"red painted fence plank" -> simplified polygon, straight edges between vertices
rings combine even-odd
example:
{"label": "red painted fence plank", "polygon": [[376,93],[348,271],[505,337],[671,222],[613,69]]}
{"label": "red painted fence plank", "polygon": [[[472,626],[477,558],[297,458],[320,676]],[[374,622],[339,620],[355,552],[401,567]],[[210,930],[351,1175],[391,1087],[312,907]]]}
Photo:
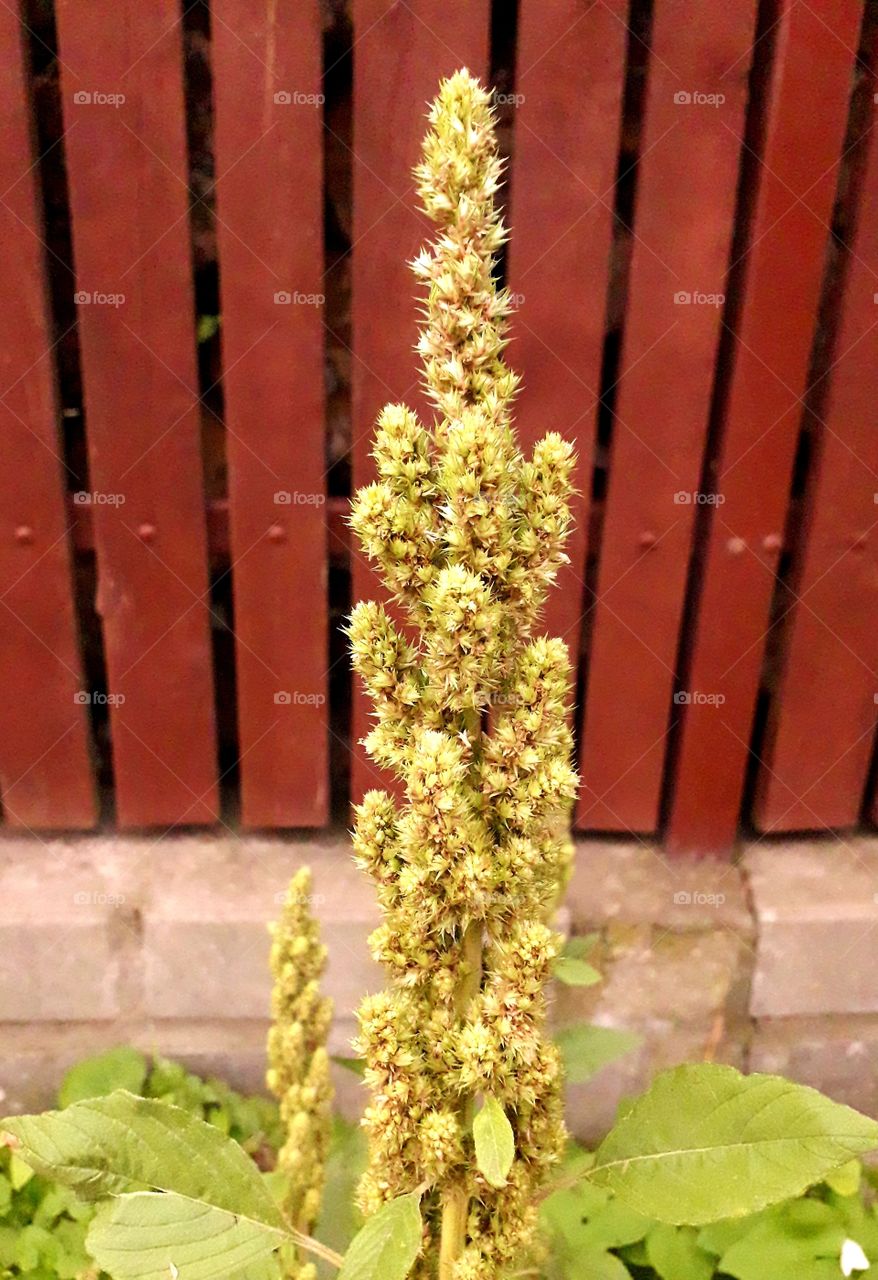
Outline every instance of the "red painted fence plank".
{"label": "red painted fence plank", "polygon": [[735,839],[765,638],[812,339],[831,210],[851,88],[852,71],[862,7],[856,0],[827,0],[819,18],[811,7],[791,1],[783,5],[768,110],[767,131],[754,219],[716,489],[725,502],[712,511],[687,689],[694,701],[684,706],[677,774],[673,785],[667,837],[671,850],[701,853],[728,850]]}
{"label": "red painted fence plank", "polygon": [[700,0],[659,0],[654,10],[647,98],[639,168],[634,241],[594,623],[588,670],[577,825],[588,828],[650,832],[656,829],[668,731],[668,720],[693,525],[721,323],[721,304],[732,236],[749,67],[756,11],[754,0],[735,0],[705,12]]}
{"label": "red painted fence plank", "polygon": [[536,0],[522,0],[519,12],[516,93],[522,96],[514,112],[514,159],[511,180],[509,287],[519,307],[513,319],[509,361],[524,379],[514,418],[521,442],[526,449],[550,429],[575,442],[577,453],[575,524],[568,548],[571,564],[560,571],[557,586],[548,599],[544,624],[548,633],[565,638],[576,661],[579,654],[589,503],[604,335],[625,58],[627,5],[620,0],[587,7],[575,0],[549,5]]}
{"label": "red painted fence plank", "polygon": [[765,752],[756,824],[767,832],[854,825],[859,816],[872,747],[878,688],[878,648],[875,625],[878,590],[874,548],[878,515],[878,316],[875,299],[878,282],[878,131],[869,133],[867,161],[848,280],[826,401],[802,565],[785,637],[785,669],[774,695],[777,713]]}
{"label": "red painted fence plank", "polygon": [[[353,480],[356,488],[372,480],[371,435],[378,412],[387,400],[404,399],[428,413],[418,387],[419,372],[413,351],[417,322],[414,278],[407,264],[431,233],[431,225],[415,210],[416,198],[411,171],[419,155],[427,105],[435,94],[440,79],[466,64],[475,74],[485,74],[488,56],[489,6],[486,0],[470,0],[469,4],[449,6],[438,0],[420,0],[387,6],[386,0],[354,0],[354,225],[352,275],[353,368],[352,373]],[[367,788],[388,783],[356,745],[352,762],[351,791],[355,802]],[[381,596],[380,583],[356,548],[352,562],[353,600]],[[368,702],[356,686],[353,704],[353,738],[355,742],[369,730]]]}
{"label": "red painted fence plank", "polygon": [[0,239],[4,247],[3,302],[0,311],[0,507],[6,521],[0,543],[0,660],[6,686],[0,705],[0,776],[6,820],[10,825],[38,828],[80,828],[93,826],[95,812],[86,709],[75,697],[84,687],[77,644],[61,450],[52,369],[52,340],[47,319],[41,224],[38,214],[23,61],[22,28],[16,13],[0,6],[0,113],[5,124],[0,135]]}
{"label": "red painted fence plank", "polygon": [[211,822],[217,815],[216,759],[207,588],[207,567],[189,246],[179,6],[172,0],[59,0],[57,9],[77,288],[91,299],[78,307],[85,403],[99,575],[98,610],[103,619],[110,695],[119,701],[110,707],[118,817],[123,827]]}
{"label": "red painted fence plank", "polygon": [[284,16],[258,0],[220,0],[212,7],[220,270],[225,397],[243,823],[249,827],[316,826],[328,818],[327,581],[323,424],[321,27],[318,0],[308,0]]}

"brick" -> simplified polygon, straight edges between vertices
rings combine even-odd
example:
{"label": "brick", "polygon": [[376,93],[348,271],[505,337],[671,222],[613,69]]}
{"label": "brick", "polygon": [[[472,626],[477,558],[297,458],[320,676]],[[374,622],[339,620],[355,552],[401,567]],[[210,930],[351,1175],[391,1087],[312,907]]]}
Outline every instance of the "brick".
{"label": "brick", "polygon": [[752,999],[752,1013],[757,1017],[878,1012],[878,841],[854,837],[848,841],[752,846],[744,860],[750,879],[759,936]]}
{"label": "brick", "polygon": [[819,1089],[835,1099],[873,1116],[878,1114],[878,1075],[873,1068],[878,1056],[878,1016],[861,1017],[795,1017],[765,1020],[756,1024],[749,1059],[750,1070],[784,1075],[796,1081]]}
{"label": "brick", "polygon": [[136,902],[124,889],[124,878],[108,868],[103,858],[95,858],[92,842],[11,838],[0,843],[0,1020],[9,1022],[111,1019],[123,1013],[128,985],[123,980],[124,958],[139,945]]}
{"label": "brick", "polygon": [[699,861],[667,860],[657,845],[632,842],[581,840],[577,842],[574,873],[566,898],[577,932],[613,920],[629,924],[656,924],[677,930],[728,929],[749,938],[753,929],[741,872],[731,864],[708,860]]}
{"label": "brick", "polygon": [[314,874],[314,912],[320,921],[330,957],[323,988],[335,1001],[339,1016],[350,1017],[365,990],[382,986],[382,974],[367,952],[366,937],[380,920],[370,883],[353,865],[347,845],[339,842],[230,839],[196,839],[173,842],[174,861],[155,860],[148,880],[143,916],[145,982],[144,1011],[147,1016],[166,1018],[268,1017],[270,987],[268,921],[276,917],[290,878],[301,865],[310,865]]}

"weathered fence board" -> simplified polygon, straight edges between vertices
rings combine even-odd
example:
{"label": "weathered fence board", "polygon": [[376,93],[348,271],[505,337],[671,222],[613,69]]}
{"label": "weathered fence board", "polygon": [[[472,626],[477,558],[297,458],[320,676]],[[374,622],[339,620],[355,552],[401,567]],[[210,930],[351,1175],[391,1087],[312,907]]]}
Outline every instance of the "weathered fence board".
{"label": "weathered fence board", "polygon": [[830,0],[819,17],[809,6],[785,3],[776,34],[777,49],[767,113],[767,130],[753,224],[716,487],[724,502],[711,510],[699,611],[694,623],[692,657],[685,686],[693,701],[679,708],[682,718],[680,749],[666,836],[671,849],[698,852],[729,849],[737,829],[755,704],[799,425],[832,206],[851,88],[852,67],[862,9],[854,0]]}
{"label": "weathered fence board", "polygon": [[[437,0],[422,0],[388,7],[383,0],[354,0],[354,138],[353,145],[354,227],[352,253],[352,317],[354,354],[352,376],[352,454],[354,487],[371,481],[370,439],[376,416],[386,401],[403,399],[429,413],[418,387],[419,371],[413,350],[417,321],[413,277],[407,264],[430,234],[430,223],[415,211],[416,198],[411,171],[417,159],[425,125],[425,111],[440,78],[465,65],[479,75],[487,70],[489,19],[488,0],[450,7]],[[355,801],[367,788],[388,783],[356,744],[352,760],[351,791]],[[352,599],[381,597],[381,586],[356,546],[352,558]],[[358,686],[354,689],[352,735],[355,743],[369,730],[368,703]]]}
{"label": "weathered fence board", "polygon": [[[530,448],[547,430],[557,430],[577,445],[575,525],[568,550],[571,564],[562,569],[545,613],[545,630],[565,638],[575,662],[578,658],[584,601],[584,570],[612,242],[614,187],[620,141],[620,122],[625,63],[627,5],[619,1],[586,7],[574,0],[547,6],[536,0],[521,0],[519,20],[511,205],[508,285],[519,308],[513,318],[509,361],[524,380],[516,409],[516,425],[523,447]],[[557,305],[573,289],[576,305]]]}
{"label": "weathered fence board", "polygon": [[58,0],[57,9],[85,400],[99,580],[97,608],[103,622],[108,672],[117,811],[122,826],[212,822],[218,813],[205,528],[187,209],[188,200],[179,8],[170,0],[143,5],[136,0]]}
{"label": "weathered fence board", "polygon": [[323,235],[320,12],[316,0],[298,5],[283,18],[258,0],[221,0],[212,7],[219,251],[232,574],[234,596],[242,819],[248,827],[320,826],[328,817],[327,566],[324,472],[322,274]]}
{"label": "weathered fence board", "polygon": [[53,336],[47,319],[42,226],[38,215],[31,133],[26,98],[21,24],[11,7],[0,7],[0,111],[5,125],[0,133],[0,238],[4,247],[3,304],[0,308],[0,505],[5,523],[0,548],[0,660],[5,686],[0,706],[0,777],[5,818],[10,825],[41,829],[89,827],[96,820],[86,710],[80,699],[85,691],[74,615],[70,552],[64,496],[64,466],[52,369]]}
{"label": "weathered fence board", "polygon": [[577,817],[580,827],[653,832],[657,823],[680,626],[711,397],[733,223],[755,11],[754,0],[736,0],[705,13],[698,0],[659,0],[653,11],[652,50],[638,180],[632,262],[615,412],[609,485],[601,544],[598,589],[589,662],[581,766],[583,781]]}
{"label": "weathered fence board", "polygon": [[804,553],[784,638],[785,667],[774,691],[777,714],[766,746],[756,818],[760,829],[774,831],[854,825],[860,815],[873,742],[878,691],[878,638],[876,632],[878,597],[874,548],[878,518],[878,313],[875,300],[878,283],[878,133],[871,129],[861,203],[829,382],[804,534]]}

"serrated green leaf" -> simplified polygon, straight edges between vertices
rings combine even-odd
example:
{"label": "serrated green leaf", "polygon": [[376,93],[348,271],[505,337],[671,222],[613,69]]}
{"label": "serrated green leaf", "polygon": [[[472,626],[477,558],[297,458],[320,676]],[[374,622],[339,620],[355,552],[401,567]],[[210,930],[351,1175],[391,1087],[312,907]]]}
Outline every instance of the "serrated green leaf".
{"label": "serrated green leaf", "polygon": [[594,985],[602,981],[602,975],[591,965],[582,959],[562,954],[556,958],[552,966],[552,974],[559,981],[565,985],[576,987],[585,987]]}
{"label": "serrated green leaf", "polygon": [[390,1201],[368,1219],[354,1238],[344,1257],[336,1280],[403,1280],[410,1270],[421,1248],[422,1228],[419,1199],[416,1194],[409,1194]]}
{"label": "serrated green leaf", "polygon": [[515,1139],[511,1124],[502,1106],[494,1097],[488,1096],[473,1121],[473,1134],[477,1166],[489,1184],[498,1188],[505,1185],[515,1156]]}
{"label": "serrated green leaf", "polygon": [[232,1274],[244,1280],[273,1280],[280,1275],[274,1251],[282,1240],[277,1232],[231,1213],[170,1193],[138,1192],[113,1198],[99,1206],[87,1236],[86,1247],[100,1268],[119,1280],[217,1280]]}
{"label": "serrated green leaf", "polygon": [[649,1263],[662,1280],[710,1280],[714,1273],[714,1259],[697,1244],[697,1232],[691,1227],[677,1227],[658,1223],[646,1237],[646,1251]]}
{"label": "serrated green leaf", "polygon": [[571,1083],[583,1083],[589,1080],[601,1069],[638,1046],[641,1039],[633,1033],[623,1030],[588,1024],[575,1024],[560,1030],[554,1037],[563,1057],[566,1079]]}
{"label": "serrated green leaf", "polygon": [[240,1146],[203,1120],[166,1103],[120,1091],[107,1097],[75,1103],[66,1109],[35,1116],[12,1117],[2,1122],[2,1127],[18,1141],[17,1153],[39,1172],[75,1189],[77,1193],[91,1198],[142,1188],[172,1192],[275,1228],[283,1228],[283,1220],[256,1167]]}
{"label": "serrated green leaf", "polygon": [[878,1145],[878,1123],[824,1097],[815,1090],[769,1075],[744,1076],[731,1067],[713,1064],[678,1067],[662,1073],[600,1145],[590,1177],[623,1198],[640,1212],[667,1223],[699,1225],[752,1212],[764,1206],[799,1194],[841,1164]]}
{"label": "serrated green leaf", "polygon": [[126,1046],[118,1046],[101,1054],[79,1062],[68,1071],[61,1084],[58,1094],[59,1107],[64,1108],[82,1100],[105,1096],[119,1089],[138,1094],[142,1092],[147,1076],[147,1062],[143,1055],[134,1049]]}

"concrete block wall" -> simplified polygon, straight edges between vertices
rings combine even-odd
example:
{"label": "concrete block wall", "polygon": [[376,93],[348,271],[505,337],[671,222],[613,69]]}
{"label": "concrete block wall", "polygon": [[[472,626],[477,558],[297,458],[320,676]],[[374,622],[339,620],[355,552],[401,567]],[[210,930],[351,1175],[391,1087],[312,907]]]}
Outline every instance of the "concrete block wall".
{"label": "concrete block wall", "polygon": [[[261,1087],[269,994],[267,921],[275,917],[292,872],[307,862],[314,870],[314,903],[332,956],[325,983],[337,1006],[331,1048],[348,1054],[359,997],[383,983],[365,943],[378,918],[370,883],[354,869],[344,836],[309,839],[189,836],[44,839],[6,837],[0,841],[0,1087],[6,1112],[46,1106],[64,1070],[79,1057],[123,1041],[175,1056],[201,1072],[221,1074],[244,1089]],[[713,1059],[752,1069],[782,1072],[878,1115],[878,839],[758,845],[747,849],[738,865],[669,862],[651,845],[610,840],[581,842],[567,902],[572,933],[600,932],[596,958],[605,980],[592,989],[557,989],[553,1016],[559,1025],[582,1018],[639,1032],[641,1047],[568,1096],[571,1128],[592,1141],[609,1125],[620,1097],[643,1088],[655,1069],[685,1060]],[[341,1106],[352,1113],[362,1102],[360,1084],[350,1073],[338,1071]]]}

